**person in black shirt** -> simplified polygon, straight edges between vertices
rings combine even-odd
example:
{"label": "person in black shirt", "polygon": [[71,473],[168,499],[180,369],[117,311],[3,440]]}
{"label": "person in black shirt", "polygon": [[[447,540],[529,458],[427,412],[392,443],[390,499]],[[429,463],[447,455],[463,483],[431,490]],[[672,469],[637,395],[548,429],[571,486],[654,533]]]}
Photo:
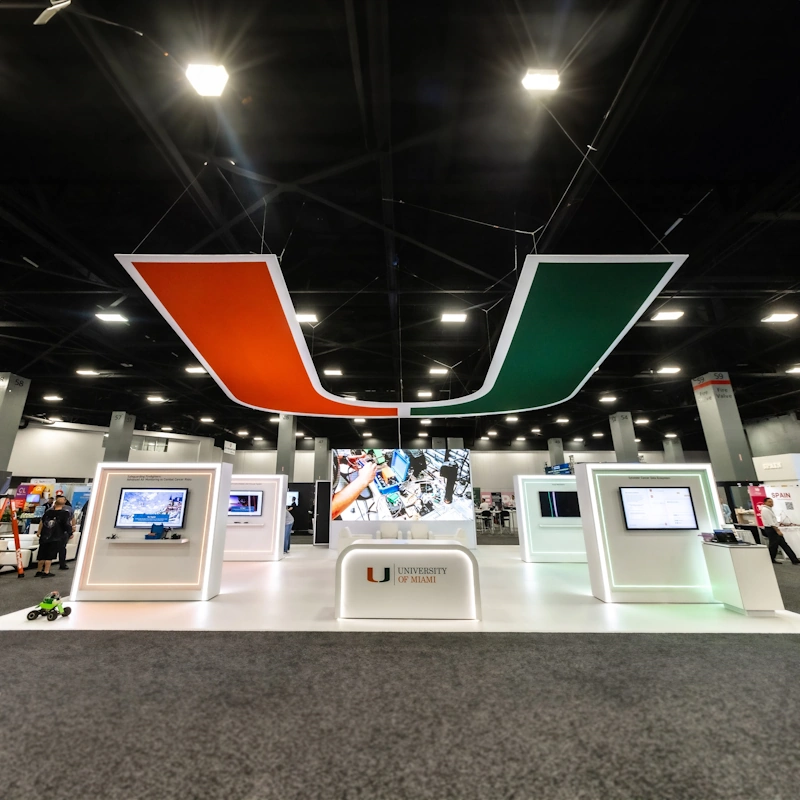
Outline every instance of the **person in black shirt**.
{"label": "person in black shirt", "polygon": [[66,548],[66,542],[73,536],[72,516],[69,510],[65,508],[66,500],[62,495],[55,499],[53,506],[44,513],[37,535],[39,537],[38,566],[37,576],[45,577],[54,577],[50,571],[51,563],[58,555],[62,547]]}

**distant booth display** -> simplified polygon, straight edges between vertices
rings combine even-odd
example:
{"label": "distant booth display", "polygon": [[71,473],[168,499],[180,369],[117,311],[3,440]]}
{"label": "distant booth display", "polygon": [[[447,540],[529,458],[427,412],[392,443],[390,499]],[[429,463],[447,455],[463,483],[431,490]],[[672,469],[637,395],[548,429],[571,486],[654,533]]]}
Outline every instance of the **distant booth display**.
{"label": "distant booth display", "polygon": [[571,475],[542,475],[531,476],[519,475],[514,478],[518,520],[521,558],[526,562],[586,562],[587,558],[575,477]]}
{"label": "distant booth display", "polygon": [[283,558],[284,524],[286,507],[289,503],[287,497],[288,480],[286,475],[248,475],[236,474],[232,479],[227,508],[227,524],[225,540],[224,561],[276,561]]}
{"label": "distant booth display", "polygon": [[402,539],[451,539],[473,549],[476,545],[469,451],[462,449],[427,450],[407,449],[369,449],[354,448],[333,450],[330,546],[337,549],[350,540],[375,538]]}
{"label": "distant booth display", "polygon": [[85,543],[79,555],[70,598],[74,600],[206,600],[218,595],[229,508],[232,465],[228,464],[176,464],[154,468],[153,464],[109,463],[99,464],[84,530]]}

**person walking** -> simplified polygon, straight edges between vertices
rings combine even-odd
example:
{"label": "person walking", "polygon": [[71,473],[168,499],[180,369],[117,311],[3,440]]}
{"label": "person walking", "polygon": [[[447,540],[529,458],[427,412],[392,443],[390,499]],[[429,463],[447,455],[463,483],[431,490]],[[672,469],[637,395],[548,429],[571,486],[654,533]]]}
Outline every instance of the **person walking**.
{"label": "person walking", "polygon": [[294,522],[294,518],[287,506],[285,518],[285,527],[284,550],[285,554],[289,552],[290,547],[291,533]]}
{"label": "person walking", "polygon": [[[72,537],[73,533],[71,513],[65,508],[66,500],[63,496],[58,496],[54,502],[52,507],[47,510],[42,517],[37,534],[39,539],[37,576],[45,578],[54,577],[50,570],[52,561],[59,556],[62,546],[66,548],[66,542]],[[63,568],[67,568],[65,562]]]}
{"label": "person walking", "polygon": [[777,564],[776,558],[779,546],[794,565],[800,565],[800,560],[786,541],[783,533],[779,530],[777,518],[773,509],[774,502],[772,498],[767,498],[761,507],[761,517],[765,534],[769,542],[768,548],[772,562]]}

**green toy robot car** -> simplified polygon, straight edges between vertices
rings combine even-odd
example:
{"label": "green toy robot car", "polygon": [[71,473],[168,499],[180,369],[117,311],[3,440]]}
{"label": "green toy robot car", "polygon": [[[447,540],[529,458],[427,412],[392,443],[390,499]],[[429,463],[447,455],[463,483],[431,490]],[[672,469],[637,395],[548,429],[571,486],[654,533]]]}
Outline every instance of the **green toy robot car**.
{"label": "green toy robot car", "polygon": [[59,591],[53,591],[44,597],[37,608],[30,611],[27,615],[27,620],[34,620],[41,616],[45,616],[49,621],[53,621],[60,616],[69,616],[72,608],[63,606]]}

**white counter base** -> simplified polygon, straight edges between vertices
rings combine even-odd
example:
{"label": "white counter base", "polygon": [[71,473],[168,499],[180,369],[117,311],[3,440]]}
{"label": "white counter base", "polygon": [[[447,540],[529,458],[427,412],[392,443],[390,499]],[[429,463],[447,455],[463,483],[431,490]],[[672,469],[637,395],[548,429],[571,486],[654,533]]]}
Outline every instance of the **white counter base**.
{"label": "white counter base", "polygon": [[518,546],[482,546],[474,553],[479,561],[483,620],[336,620],[334,610],[336,551],[299,544],[280,562],[224,562],[220,595],[207,602],[66,602],[74,609],[70,618],[39,625],[27,621],[22,610],[0,617],[0,630],[26,631],[31,634],[69,630],[183,630],[377,632],[557,632],[590,633],[800,633],[800,615],[783,610],[765,619],[731,613],[720,603],[697,605],[677,604],[606,604],[592,597],[587,564],[527,564],[519,560]]}

